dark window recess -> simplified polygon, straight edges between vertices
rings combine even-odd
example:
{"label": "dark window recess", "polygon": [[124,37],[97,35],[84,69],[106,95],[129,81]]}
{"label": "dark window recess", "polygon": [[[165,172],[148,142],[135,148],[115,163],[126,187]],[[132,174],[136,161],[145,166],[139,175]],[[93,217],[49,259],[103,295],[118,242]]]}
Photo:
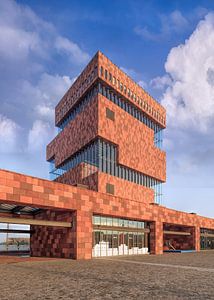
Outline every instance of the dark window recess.
{"label": "dark window recess", "polygon": [[108,108],[106,108],[106,117],[113,121],[115,120],[115,113],[113,111]]}
{"label": "dark window recess", "polygon": [[106,192],[110,194],[114,195],[114,185],[107,183],[106,186]]}

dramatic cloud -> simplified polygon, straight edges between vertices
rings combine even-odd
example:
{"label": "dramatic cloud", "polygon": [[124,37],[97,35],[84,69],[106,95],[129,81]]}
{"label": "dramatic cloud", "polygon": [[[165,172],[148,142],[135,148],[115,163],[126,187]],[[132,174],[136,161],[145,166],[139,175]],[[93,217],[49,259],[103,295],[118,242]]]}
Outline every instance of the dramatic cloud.
{"label": "dramatic cloud", "polygon": [[[150,83],[153,89],[157,89],[162,93],[161,100],[161,104],[166,108],[167,114],[167,129],[164,136],[164,148],[167,152],[167,170],[168,178],[164,204],[180,209],[184,208],[191,210],[194,202],[194,210],[213,217],[213,200],[211,196],[214,192],[213,178],[214,152],[214,141],[213,137],[214,125],[214,53],[213,49],[214,41],[214,13],[209,13],[197,26],[185,43],[171,49],[167,58],[165,65],[166,74],[161,77],[154,78]],[[203,207],[201,207],[201,202],[203,198]],[[210,207],[210,211],[205,208]]]}
{"label": "dramatic cloud", "polygon": [[[2,162],[0,167],[6,167],[10,168],[11,164],[15,170],[29,173],[32,168],[37,176],[41,176],[48,175],[45,165],[45,147],[54,135],[54,108],[67,89],[69,88],[73,81],[74,74],[79,73],[81,67],[89,60],[89,56],[78,44],[64,36],[61,35],[53,24],[42,19],[31,9],[27,6],[21,5],[12,0],[10,1],[0,1],[0,73],[2,74],[0,84],[1,93],[0,98],[0,153],[4,152],[5,161]],[[60,66],[56,65],[56,61],[60,61]],[[11,152],[14,152],[12,157]]]}
{"label": "dramatic cloud", "polygon": [[[64,93],[71,85],[73,81],[69,76],[50,75],[46,73],[42,73],[37,85],[33,85],[26,80],[23,84],[22,93],[23,97],[27,100],[29,98],[33,99],[34,111],[38,115],[34,117],[40,117],[43,119],[45,118],[53,123],[54,117],[54,108],[57,101],[61,98]],[[34,104],[37,103],[37,105]]]}
{"label": "dramatic cloud", "polygon": [[161,77],[159,76],[155,78],[150,81],[150,85],[155,89],[160,90],[162,90],[167,87],[171,85],[172,81],[169,75],[167,74]]}
{"label": "dramatic cloud", "polygon": [[209,168],[214,162],[214,141],[212,137],[214,129],[214,56],[213,48],[214,42],[214,14],[210,12],[198,25],[190,37],[181,45],[172,49],[169,54],[165,64],[166,74],[162,77],[157,77],[151,81],[152,86],[163,90],[161,102],[167,111],[167,121],[168,127],[164,144],[169,153],[169,168],[180,173],[202,172],[201,168]]}
{"label": "dramatic cloud", "polygon": [[18,5],[15,1],[0,1],[0,53],[6,57],[12,58],[12,60],[16,59],[20,60],[32,54],[49,60],[54,51],[65,50],[62,54],[66,54],[75,63],[81,64],[87,62],[89,55],[85,52],[74,42],[60,35],[52,24],[45,21],[40,18],[27,6]]}
{"label": "dramatic cloud", "polygon": [[80,63],[86,62],[89,60],[89,56],[88,54],[83,52],[79,47],[79,46],[68,39],[60,36],[59,35],[56,39],[55,46],[58,51],[66,54],[69,56],[72,62]]}
{"label": "dramatic cloud", "polygon": [[[214,14],[212,13],[207,15],[205,19],[199,23],[196,29],[190,37],[185,43],[174,48],[169,53],[165,66],[166,71],[172,80],[170,83],[163,96],[162,103],[166,108],[168,113],[168,123],[174,126],[179,127],[193,128],[197,131],[210,131],[211,127],[213,130],[214,106],[214,53],[213,49],[214,41]],[[162,78],[163,82],[167,75],[166,75]]]}

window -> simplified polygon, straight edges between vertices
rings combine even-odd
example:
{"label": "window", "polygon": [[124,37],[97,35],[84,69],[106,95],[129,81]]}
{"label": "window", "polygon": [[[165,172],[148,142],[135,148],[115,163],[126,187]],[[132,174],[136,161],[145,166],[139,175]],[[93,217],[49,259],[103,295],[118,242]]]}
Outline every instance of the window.
{"label": "window", "polygon": [[96,225],[100,225],[101,221],[100,223],[100,216],[93,216],[93,224]]}
{"label": "window", "polygon": [[123,91],[123,85],[124,84],[120,83],[120,90]]}
{"label": "window", "polygon": [[107,81],[108,77],[108,72],[105,68],[105,78]]}
{"label": "window", "polygon": [[121,81],[117,80],[117,88],[120,88],[120,82]]}
{"label": "window", "polygon": [[[54,161],[51,162],[51,166],[50,175],[52,175],[51,179],[55,179],[62,175],[79,164],[84,162],[84,176],[86,177],[100,170],[105,173],[121,178],[130,182],[134,182],[139,185],[150,187],[154,190],[155,194],[155,201],[161,204],[162,195],[161,182],[134,170],[128,168],[117,164],[117,152],[116,146],[110,143],[105,142],[100,139],[98,139],[77,153],[72,156],[68,161],[58,168],[55,168]],[[114,186],[108,184],[106,188],[108,189],[109,193],[114,194]]]}
{"label": "window", "polygon": [[114,185],[107,183],[106,186],[106,192],[110,194],[114,195]]}
{"label": "window", "polygon": [[102,225],[106,226],[107,222],[106,218],[107,220],[107,218],[103,216],[101,216],[100,219],[100,225]]}
{"label": "window", "polygon": [[111,83],[112,79],[112,75],[113,74],[109,73],[109,80]]}
{"label": "window", "polygon": [[100,75],[103,76],[103,67],[101,65],[100,70]]}

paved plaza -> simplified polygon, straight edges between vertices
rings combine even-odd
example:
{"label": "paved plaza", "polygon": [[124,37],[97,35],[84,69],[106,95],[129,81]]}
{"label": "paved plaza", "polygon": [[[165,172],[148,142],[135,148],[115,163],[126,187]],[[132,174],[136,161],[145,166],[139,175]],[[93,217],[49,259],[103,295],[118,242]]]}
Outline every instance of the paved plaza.
{"label": "paved plaza", "polygon": [[214,251],[206,251],[208,252],[179,254],[168,254],[156,256],[146,255],[139,256],[113,257],[83,261],[78,261],[61,259],[21,258],[0,258],[0,278],[1,300],[58,299],[171,299],[214,299]]}

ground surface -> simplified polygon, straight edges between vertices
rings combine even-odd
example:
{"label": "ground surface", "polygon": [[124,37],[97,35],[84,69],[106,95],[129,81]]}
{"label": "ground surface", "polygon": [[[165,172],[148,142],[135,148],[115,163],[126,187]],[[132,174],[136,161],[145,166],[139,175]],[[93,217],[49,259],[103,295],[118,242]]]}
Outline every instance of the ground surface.
{"label": "ground surface", "polygon": [[151,256],[147,255],[126,257],[118,257],[102,259],[95,259],[88,261],[81,261],[45,259],[4,258],[0,258],[0,300],[13,300],[78,299],[184,299],[214,299],[214,251],[209,252],[178,254],[167,254],[160,256]]}

